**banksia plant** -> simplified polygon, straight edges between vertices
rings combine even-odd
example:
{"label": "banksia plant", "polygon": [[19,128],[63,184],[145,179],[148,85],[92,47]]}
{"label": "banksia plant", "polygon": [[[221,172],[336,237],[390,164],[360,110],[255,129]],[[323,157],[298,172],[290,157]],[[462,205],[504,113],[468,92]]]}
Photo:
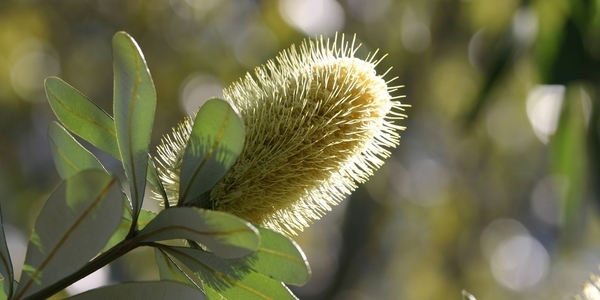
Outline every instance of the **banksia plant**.
{"label": "banksia plant", "polygon": [[[298,51],[293,47],[257,69],[254,77],[248,75],[225,90],[225,99],[210,99],[162,140],[158,148],[158,168],[149,152],[156,102],[154,84],[142,52],[133,37],[120,31],[112,39],[114,79],[113,117],[59,77],[46,78],[45,87],[49,103],[59,121],[50,124],[48,134],[53,159],[62,182],[47,200],[38,217],[31,235],[20,279],[16,279],[5,238],[0,210],[0,274],[3,280],[0,299],[46,299],[133,250],[142,247],[152,247],[160,281],[122,283],[89,290],[71,299],[111,299],[115,298],[172,299],[297,299],[285,285],[304,285],[310,278],[310,269],[302,250],[287,236],[301,230],[352,191],[357,183],[365,181],[390,153],[386,148],[397,146],[401,127],[392,123],[394,119],[403,119],[403,105],[389,94],[396,90],[373,70],[378,62],[372,55],[363,60],[354,57],[357,47],[341,39],[341,43],[325,40],[305,41]],[[123,193],[119,178],[107,171],[103,164],[75,138],[73,134],[122,162],[129,193]],[[155,196],[163,201],[165,208],[157,213],[142,209],[147,182],[154,186]]]}
{"label": "banksia plant", "polygon": [[[404,105],[392,93],[402,86],[393,86],[374,70],[380,60],[369,54],[364,60],[354,57],[359,46],[337,37],[333,42],[323,38],[304,41],[297,50],[294,46],[282,52],[274,59],[255,69],[254,76],[248,74],[224,90],[224,99],[239,112],[245,126],[245,145],[234,166],[210,191],[210,208],[231,213],[246,220],[288,234],[295,234],[320,217],[352,192],[359,183],[365,182],[390,154],[389,149],[399,144],[399,131],[405,128],[393,122],[406,117],[402,113]],[[171,203],[176,203],[179,195],[179,175],[183,155],[193,124],[193,118],[188,117],[175,128],[170,136],[165,136],[158,148],[159,174]]]}

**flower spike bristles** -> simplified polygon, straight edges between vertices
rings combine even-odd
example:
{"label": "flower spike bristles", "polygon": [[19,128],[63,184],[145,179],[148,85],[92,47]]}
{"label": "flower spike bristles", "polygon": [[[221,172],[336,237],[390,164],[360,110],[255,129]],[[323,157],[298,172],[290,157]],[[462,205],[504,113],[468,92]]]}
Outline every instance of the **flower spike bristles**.
{"label": "flower spike bristles", "polygon": [[[393,122],[406,118],[402,112],[406,106],[397,99],[404,97],[389,95],[403,86],[387,86],[394,79],[386,81],[382,75],[377,75],[375,69],[380,60],[369,54],[364,61],[354,57],[358,47],[354,39],[350,42],[336,35],[334,41],[321,37],[315,40],[305,40],[298,49],[294,46],[282,52],[274,59],[255,69],[254,76],[248,74],[224,90],[224,97],[239,113],[245,125],[245,145],[236,163],[210,192],[214,209],[231,213],[249,221],[288,234],[295,234],[320,217],[356,189],[358,183],[365,182],[390,154],[389,149],[399,144],[399,131],[405,128]],[[173,138],[165,137],[159,149],[161,160],[159,171],[172,203],[177,203],[178,176],[182,153],[193,122],[188,118],[173,132]]]}
{"label": "flower spike bristles", "polygon": [[[191,116],[185,117],[183,121],[178,124],[178,126],[172,129],[172,136],[166,135],[162,138],[161,143],[157,148],[157,152],[159,159],[157,160],[158,164],[157,170],[161,181],[166,192],[169,202],[174,205],[176,204],[179,194],[179,186],[180,178],[179,173],[186,145],[191,134],[195,113]],[[163,200],[161,194],[152,190],[154,198],[161,200]]]}
{"label": "flower spike bristles", "polygon": [[585,282],[582,289],[582,293],[577,295],[572,298],[575,300],[600,300],[600,277],[594,274],[590,274],[590,280],[589,282]]}

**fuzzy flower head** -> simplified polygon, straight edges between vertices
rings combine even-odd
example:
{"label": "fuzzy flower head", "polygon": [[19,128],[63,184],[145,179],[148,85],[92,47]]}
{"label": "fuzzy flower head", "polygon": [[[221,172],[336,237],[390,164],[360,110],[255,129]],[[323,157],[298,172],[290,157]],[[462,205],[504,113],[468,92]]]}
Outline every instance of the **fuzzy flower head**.
{"label": "fuzzy flower head", "polygon": [[[252,222],[288,234],[294,234],[320,217],[356,189],[358,183],[366,181],[391,153],[385,148],[395,147],[399,142],[399,131],[405,128],[392,122],[405,118],[402,112],[404,105],[391,94],[399,87],[392,87],[374,70],[379,61],[371,54],[364,60],[353,57],[359,46],[337,38],[332,42],[323,38],[304,41],[297,50],[294,46],[280,53],[276,58],[255,69],[255,75],[248,74],[224,90],[224,97],[240,114],[245,125],[245,145],[236,163],[211,191],[210,196],[214,209],[228,212]],[[192,124],[191,118],[186,118],[174,131],[172,137],[165,137],[158,150],[161,158],[159,171],[171,202],[177,202],[181,158]]]}

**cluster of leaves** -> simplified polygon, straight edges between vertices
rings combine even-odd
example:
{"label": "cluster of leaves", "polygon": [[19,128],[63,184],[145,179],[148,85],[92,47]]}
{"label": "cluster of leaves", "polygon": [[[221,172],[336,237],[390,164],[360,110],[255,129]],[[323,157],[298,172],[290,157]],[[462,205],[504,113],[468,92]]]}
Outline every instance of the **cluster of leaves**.
{"label": "cluster of leaves", "polygon": [[[176,206],[170,206],[148,149],[155,111],[156,97],[154,86],[144,58],[136,42],[127,33],[119,32],[113,37],[114,98],[114,118],[108,114],[71,86],[58,78],[47,78],[45,86],[51,107],[62,124],[50,123],[48,134],[55,163],[63,182],[50,197],[41,211],[31,235],[21,278],[16,282],[3,230],[0,230],[0,272],[4,277],[4,288],[0,299],[40,299],[47,298],[119,257],[138,247],[153,247],[161,281],[124,283],[100,288],[75,295],[70,299],[88,299],[126,297],[130,299],[199,299],[203,295],[209,299],[296,299],[283,283],[302,286],[309,279],[310,271],[303,253],[293,241],[279,233],[253,225],[230,214],[196,207],[202,198],[234,163],[244,144],[244,124],[227,102],[213,98],[199,109],[184,156],[181,171],[180,197]],[[122,161],[130,190],[129,196],[122,190],[118,178],[107,172],[100,161],[74,138],[72,133],[105,152]],[[164,197],[165,209],[157,214],[141,209],[147,181]]]}

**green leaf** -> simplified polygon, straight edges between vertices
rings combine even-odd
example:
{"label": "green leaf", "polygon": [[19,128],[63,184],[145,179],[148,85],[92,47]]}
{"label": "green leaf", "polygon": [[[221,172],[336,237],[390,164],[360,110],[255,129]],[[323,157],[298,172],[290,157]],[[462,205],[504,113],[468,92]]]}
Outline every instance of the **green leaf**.
{"label": "green leaf", "polygon": [[156,105],[156,94],[151,76],[142,53],[134,39],[125,32],[119,32],[114,35],[112,42],[114,79],[114,120],[120,155],[130,187],[134,221],[141,209],[145,188],[148,164],[148,152]]}
{"label": "green leaf", "polygon": [[164,280],[178,282],[200,289],[190,277],[183,271],[179,265],[175,262],[162,250],[158,248],[154,248],[155,252],[155,258],[159,271],[160,280]]}
{"label": "green leaf", "polygon": [[260,244],[260,237],[256,228],[249,223],[228,213],[221,212],[190,207],[173,207],[162,211],[143,229],[139,233],[137,237],[141,242],[147,242],[177,239],[186,239],[196,241],[206,246],[217,255],[226,258],[238,258],[249,254],[256,250]]}
{"label": "green leaf", "polygon": [[[118,226],[100,252],[105,252],[125,239],[128,233],[131,226],[131,217],[129,214],[129,219],[126,219],[124,215]],[[129,206],[127,203],[126,207],[129,208]]]}
{"label": "green leaf", "polygon": [[34,293],[54,283],[79,269],[95,256],[118,226],[122,213],[122,195],[117,178],[99,170],[87,170],[69,178],[58,187],[45,204],[38,218],[30,239],[22,274],[16,297],[21,298]]}
{"label": "green leaf", "polygon": [[116,137],[114,122],[111,116],[86,97],[80,92],[59,78],[55,77],[50,77],[45,80],[45,88],[48,99],[52,109],[57,117],[66,128],[98,148],[120,160],[120,155]]}
{"label": "green leaf", "polygon": [[139,215],[138,222],[138,227],[140,230],[144,228],[158,215],[156,212],[154,212],[142,209]]}
{"label": "green leaf", "polygon": [[90,169],[98,169],[106,172],[106,170],[96,157],[81,145],[66,129],[56,122],[52,122],[49,126],[48,132],[48,136],[50,143],[51,152],[58,172],[62,179],[65,179],[74,175],[83,170]]}
{"label": "green leaf", "polygon": [[553,175],[558,175],[560,192],[562,231],[561,236],[567,244],[576,242],[581,236],[581,225],[582,201],[586,184],[586,170],[588,163],[586,150],[587,144],[586,128],[583,103],[585,86],[578,84],[573,84],[567,88],[560,118],[556,131],[550,142],[551,160]]}
{"label": "green leaf", "polygon": [[[51,106],[56,116],[67,129],[98,148],[119,160],[121,160],[113,118],[80,92],[59,78],[55,77],[50,77],[45,80],[45,90]],[[151,158],[149,158],[148,171],[148,181],[154,186],[158,188],[162,187]]]}
{"label": "green leaf", "polygon": [[10,296],[13,290],[14,272],[12,264],[9,250],[7,246],[6,238],[3,225],[1,209],[0,210],[0,273],[4,278],[4,286],[3,291],[6,295]]}
{"label": "green leaf", "polygon": [[261,237],[261,245],[258,250],[249,256],[238,259],[239,263],[248,264],[250,268],[262,274],[274,279],[288,284],[299,285],[303,285],[309,280],[311,272],[308,263],[304,254],[298,245],[286,236],[268,229],[258,227]]}
{"label": "green leaf", "polygon": [[11,286],[12,288],[10,295],[7,294],[5,290],[0,289],[0,300],[5,300],[10,299],[12,294],[15,292],[18,285],[18,282],[14,281],[12,281],[12,284],[7,284],[7,280],[5,278],[1,278],[3,279],[0,279],[0,284],[1,284],[6,288],[7,286]]}
{"label": "green leaf", "polygon": [[[126,211],[128,207],[129,209],[129,205],[126,205],[124,211],[122,219],[117,229],[110,238],[106,245],[103,247],[102,252],[103,252],[109,249],[125,239],[128,233],[131,226],[132,217],[130,211]],[[142,209],[139,215],[138,220],[138,228],[141,229],[145,227],[149,222],[157,216],[157,214],[153,212]]]}
{"label": "green leaf", "polygon": [[236,261],[223,259],[202,250],[183,247],[167,247],[165,251],[184,264],[194,272],[201,278],[208,299],[297,299],[289,290],[286,286],[281,283],[261,274],[254,272],[248,265],[236,263]]}
{"label": "green leaf", "polygon": [[119,284],[95,289],[67,298],[71,300],[86,300],[109,299],[147,300],[166,300],[170,299],[185,300],[187,299],[192,300],[204,299],[203,293],[198,289],[180,283],[168,281],[160,281],[158,282],[135,282]]}
{"label": "green leaf", "polygon": [[245,135],[244,124],[232,107],[226,101],[214,98],[209,100],[201,106],[196,116],[190,137],[186,147],[182,162],[180,174],[181,180],[179,205],[193,201],[213,187],[228,171],[232,167],[243,148]]}

